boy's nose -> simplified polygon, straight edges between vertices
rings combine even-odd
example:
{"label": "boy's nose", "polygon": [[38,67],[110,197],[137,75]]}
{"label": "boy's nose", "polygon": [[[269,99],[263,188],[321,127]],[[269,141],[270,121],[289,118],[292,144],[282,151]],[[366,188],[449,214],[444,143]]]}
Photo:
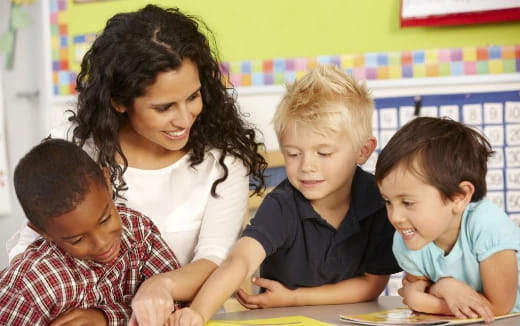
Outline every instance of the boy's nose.
{"label": "boy's nose", "polygon": [[316,170],[316,166],[315,161],[310,155],[303,155],[301,166],[301,170],[304,172],[311,172]]}

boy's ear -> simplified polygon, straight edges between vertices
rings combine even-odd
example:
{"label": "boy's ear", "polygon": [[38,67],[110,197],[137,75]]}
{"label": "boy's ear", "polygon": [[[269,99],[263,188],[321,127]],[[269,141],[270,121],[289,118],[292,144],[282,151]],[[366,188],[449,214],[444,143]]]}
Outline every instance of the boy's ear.
{"label": "boy's ear", "polygon": [[474,186],[471,182],[467,181],[461,181],[458,186],[461,191],[455,195],[451,201],[454,204],[453,209],[453,214],[462,214],[462,213],[466,207],[471,201],[472,196],[475,190]]}
{"label": "boy's ear", "polygon": [[117,103],[113,100],[111,100],[111,103],[114,109],[119,113],[121,113],[121,114],[126,112],[126,107],[125,107],[122,105]]}
{"label": "boy's ear", "polygon": [[361,165],[365,163],[371,155],[375,149],[377,145],[377,141],[375,137],[372,136],[367,139],[364,144],[362,144],[357,162],[357,164]]}
{"label": "boy's ear", "polygon": [[45,239],[51,242],[52,242],[52,239],[43,231],[38,228],[30,222],[27,222],[28,227],[30,228],[41,236]]}

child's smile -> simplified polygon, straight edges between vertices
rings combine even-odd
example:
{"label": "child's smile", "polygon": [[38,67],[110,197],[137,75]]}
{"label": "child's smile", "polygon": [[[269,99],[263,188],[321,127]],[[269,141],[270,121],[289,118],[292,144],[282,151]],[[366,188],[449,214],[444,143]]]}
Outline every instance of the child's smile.
{"label": "child's smile", "polygon": [[432,242],[445,251],[449,251],[457,239],[462,213],[456,206],[456,201],[442,198],[440,192],[434,187],[426,183],[414,173],[399,165],[387,175],[379,185],[383,197],[386,203],[389,221],[400,234],[410,250],[418,250]]}

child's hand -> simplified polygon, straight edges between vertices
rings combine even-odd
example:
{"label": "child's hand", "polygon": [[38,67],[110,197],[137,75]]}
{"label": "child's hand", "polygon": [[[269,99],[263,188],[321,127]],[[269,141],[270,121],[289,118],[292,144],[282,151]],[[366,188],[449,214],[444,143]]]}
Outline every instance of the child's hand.
{"label": "child's hand", "polygon": [[418,311],[421,309],[415,306],[416,303],[421,302],[419,296],[423,295],[431,284],[431,282],[426,280],[420,280],[410,281],[406,278],[403,278],[402,285],[404,286],[398,290],[398,294],[403,297],[403,303],[409,306],[410,309]]}
{"label": "child's hand", "polygon": [[83,326],[85,325],[104,326],[108,325],[108,321],[105,315],[101,310],[97,309],[89,309],[73,308],[63,313],[50,324],[50,326]]}
{"label": "child's hand", "polygon": [[[173,313],[173,318],[174,324],[164,324],[171,326],[171,325],[178,326],[204,326],[205,322],[202,316],[196,311],[190,308],[185,308],[178,310]],[[171,321],[171,317],[170,319],[169,321]]]}
{"label": "child's hand", "polygon": [[486,323],[493,322],[494,317],[489,304],[482,296],[467,284],[454,278],[449,277],[447,278],[442,278],[430,288],[430,293],[440,298],[444,299],[450,310],[456,317],[461,319],[482,317]]}
{"label": "child's hand", "polygon": [[257,295],[251,295],[240,288],[237,292],[237,300],[245,307],[249,309],[253,309],[277,307],[297,306],[294,296],[294,292],[290,290],[277,281],[256,277],[251,280],[257,286],[265,288],[265,292]]}

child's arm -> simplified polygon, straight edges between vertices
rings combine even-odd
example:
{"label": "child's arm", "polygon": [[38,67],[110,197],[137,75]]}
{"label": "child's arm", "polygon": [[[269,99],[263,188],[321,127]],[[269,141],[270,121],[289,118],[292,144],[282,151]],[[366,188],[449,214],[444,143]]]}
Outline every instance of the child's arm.
{"label": "child's arm", "polygon": [[266,292],[256,295],[249,295],[243,291],[239,291],[239,300],[245,307],[253,309],[258,308],[311,305],[336,304],[353,303],[367,301],[375,299],[384,289],[389,279],[389,275],[377,275],[366,273],[364,275],[344,280],[334,284],[330,284],[314,287],[299,288],[292,290],[288,289],[278,282],[271,280],[260,278],[255,279],[255,284],[265,288]]}
{"label": "child's arm", "polygon": [[65,326],[63,325],[71,326],[76,325],[80,326],[83,325],[104,326],[108,325],[108,321],[104,312],[100,310],[96,309],[87,309],[75,308],[67,311],[62,314],[52,322],[51,321],[50,326]]}
{"label": "child's arm", "polygon": [[[518,286],[518,270],[516,257],[516,253],[512,250],[503,250],[492,255],[480,263],[480,270],[483,286],[483,293],[479,294],[467,285],[460,281],[450,278],[441,279],[431,290],[432,294],[444,299],[451,312],[458,317],[468,316],[469,317],[484,317],[489,316],[506,314],[510,312],[514,305]],[[479,308],[483,305],[486,309]]]}
{"label": "child's arm", "polygon": [[[175,313],[176,319],[182,321],[181,325],[204,325],[222,305],[239,287],[242,281],[252,275],[259,266],[266,256],[265,250],[259,242],[252,238],[246,236],[239,239],[232,249],[228,257],[219,268],[215,270],[202,287],[190,306],[190,308],[181,309]],[[197,320],[197,324],[192,322]]]}

